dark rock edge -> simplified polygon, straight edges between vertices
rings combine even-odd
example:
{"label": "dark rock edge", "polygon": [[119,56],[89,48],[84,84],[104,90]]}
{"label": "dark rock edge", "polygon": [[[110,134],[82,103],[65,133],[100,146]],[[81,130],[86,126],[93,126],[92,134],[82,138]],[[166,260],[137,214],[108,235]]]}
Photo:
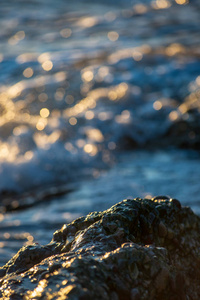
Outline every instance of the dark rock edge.
{"label": "dark rock edge", "polygon": [[102,212],[93,212],[84,217],[79,218],[69,224],[63,226],[60,230],[56,231],[50,244],[43,246],[36,244],[24,247],[0,270],[0,299],[85,299],[137,300],[141,299],[156,300],[195,300],[200,299],[200,218],[194,214],[189,207],[182,207],[178,200],[162,196],[158,196],[150,200],[137,198],[133,200],[127,199]]}

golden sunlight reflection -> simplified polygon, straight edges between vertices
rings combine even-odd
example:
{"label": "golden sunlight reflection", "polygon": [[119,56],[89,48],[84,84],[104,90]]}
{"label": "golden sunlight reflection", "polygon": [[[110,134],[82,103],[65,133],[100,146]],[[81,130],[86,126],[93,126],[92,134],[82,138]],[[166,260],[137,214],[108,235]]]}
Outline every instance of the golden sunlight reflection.
{"label": "golden sunlight reflection", "polygon": [[185,53],[186,51],[184,46],[180,44],[176,43],[172,43],[174,44],[169,45],[165,50],[166,55],[171,56],[173,56],[180,53]]}
{"label": "golden sunlight reflection", "polygon": [[189,3],[189,0],[175,0],[176,3],[180,5],[185,5]]}
{"label": "golden sunlight reflection", "polygon": [[53,75],[54,77],[57,82],[61,82],[65,80],[67,77],[67,72],[61,71],[62,72],[58,72]]}
{"label": "golden sunlight reflection", "polygon": [[116,91],[114,90],[112,90],[108,92],[108,96],[110,100],[114,101],[117,100],[117,96],[118,96]]}
{"label": "golden sunlight reflection", "polygon": [[15,84],[9,88],[7,92],[8,94],[8,96],[13,97],[11,98],[17,97],[19,96],[24,88],[24,86],[23,82],[19,82]]}
{"label": "golden sunlight reflection", "polygon": [[28,128],[27,126],[23,125],[19,126],[18,126],[13,129],[13,134],[16,136],[18,136],[22,134],[27,132]]}
{"label": "golden sunlight reflection", "polygon": [[60,31],[60,35],[64,38],[69,38],[71,36],[72,32],[73,31],[69,28],[65,28]]}
{"label": "golden sunlight reflection", "polygon": [[9,38],[8,43],[11,45],[16,45],[17,43],[25,38],[25,32],[23,31],[18,31],[15,35]]}
{"label": "golden sunlight reflection", "polygon": [[180,114],[184,114],[186,113],[191,109],[198,109],[199,112],[200,110],[200,102],[199,100],[200,92],[198,89],[197,91],[192,93],[187,97],[186,96],[185,102],[180,105],[178,109],[180,110],[178,111],[182,113]]}
{"label": "golden sunlight reflection", "polygon": [[[76,285],[69,285],[61,289],[61,293],[63,296],[64,294],[66,298],[66,295],[67,297],[66,299],[69,299],[71,294],[68,296],[67,295],[72,291],[74,289],[76,289]],[[57,300],[62,300],[63,297],[62,296]],[[75,280],[71,280],[71,282],[73,281]]]}
{"label": "golden sunlight reflection", "polygon": [[158,111],[162,108],[162,102],[158,100],[153,103],[153,108]]}
{"label": "golden sunlight reflection", "polygon": [[18,114],[18,117],[23,118],[24,123],[25,122],[29,122],[31,119],[31,117],[29,113],[28,112],[26,113]]}
{"label": "golden sunlight reflection", "polygon": [[185,114],[187,112],[188,108],[188,106],[184,103],[182,104],[178,107],[178,108],[181,113],[181,114]]}
{"label": "golden sunlight reflection", "polygon": [[134,60],[137,61],[138,61],[142,60],[143,56],[143,54],[139,51],[137,50],[133,50],[133,51],[132,55]]}
{"label": "golden sunlight reflection", "polygon": [[60,130],[57,130],[55,131],[48,136],[48,143],[54,144],[52,143],[54,143],[60,138],[61,134]]}
{"label": "golden sunlight reflection", "polygon": [[74,150],[74,145],[73,147],[72,143],[68,142],[66,143],[65,144],[65,149],[70,152],[72,152],[73,148]]}
{"label": "golden sunlight reflection", "polygon": [[72,107],[65,110],[63,115],[67,117],[76,116],[88,110],[96,107],[96,103],[99,99],[107,97],[112,101],[119,100],[125,96],[128,91],[128,84],[124,82],[123,82],[118,85],[110,88],[99,88],[88,93],[88,96]]}
{"label": "golden sunlight reflection", "polygon": [[92,71],[90,70],[85,70],[87,71],[83,71],[82,76],[82,80],[86,82],[89,82],[93,80],[94,76]]}
{"label": "golden sunlight reflection", "polygon": [[23,53],[16,57],[16,62],[20,64],[22,64],[28,62],[35,61],[37,57],[38,56],[34,53]]}
{"label": "golden sunlight reflection", "polygon": [[127,110],[123,110],[125,111],[122,111],[121,115],[117,115],[115,118],[115,121],[118,123],[124,124],[128,124],[130,121],[130,112]]}
{"label": "golden sunlight reflection", "polygon": [[18,40],[23,40],[25,37],[25,32],[23,31],[19,31],[15,34],[15,38]]}
{"label": "golden sunlight reflection", "polygon": [[30,68],[26,68],[23,72],[24,77],[28,78],[32,77],[34,72],[33,73],[33,69],[29,67]]}
{"label": "golden sunlight reflection", "polygon": [[5,232],[3,236],[5,237],[3,238],[9,239],[11,235],[9,234],[11,233]]}
{"label": "golden sunlight reflection", "polygon": [[98,150],[97,146],[93,144],[86,144],[84,147],[84,151],[91,156],[95,156],[97,154]]}
{"label": "golden sunlight reflection", "polygon": [[4,144],[2,145],[0,145],[0,157],[2,158],[6,158],[8,156],[9,152],[8,145]]}
{"label": "golden sunlight reflection", "polygon": [[75,117],[71,117],[69,120],[70,125],[74,126],[75,125],[77,124],[77,119]]}
{"label": "golden sunlight reflection", "polygon": [[87,112],[86,110],[85,117],[87,120],[92,120],[94,117],[94,112],[90,110],[88,110]]}
{"label": "golden sunlight reflection", "polygon": [[40,116],[43,118],[47,118],[50,114],[49,110],[46,108],[42,108],[40,111]]}
{"label": "golden sunlight reflection", "polygon": [[176,121],[179,117],[179,115],[177,111],[172,111],[169,115],[169,119],[172,121]]}
{"label": "golden sunlight reflection", "polygon": [[77,147],[79,148],[83,148],[86,143],[84,139],[78,139],[76,142]]}
{"label": "golden sunlight reflection", "polygon": [[103,142],[104,138],[104,137],[102,133],[99,129],[95,128],[89,128],[86,130],[86,134],[89,139],[94,142]]}
{"label": "golden sunlight reflection", "polygon": [[14,119],[15,115],[15,112],[13,111],[8,111],[5,116],[6,121],[12,121],[10,120]]}
{"label": "golden sunlight reflection", "polygon": [[32,159],[34,155],[32,151],[27,151],[24,155],[25,160],[31,160]]}
{"label": "golden sunlight reflection", "polygon": [[200,76],[198,76],[195,81],[196,81],[196,83],[200,88]]}
{"label": "golden sunlight reflection", "polygon": [[171,3],[169,1],[165,0],[155,0],[157,1],[153,1],[152,0],[151,5],[154,9],[166,9],[170,7],[171,5]]}
{"label": "golden sunlight reflection", "polygon": [[61,132],[59,130],[55,130],[54,132],[49,135],[47,135],[43,132],[38,132],[34,134],[34,140],[36,144],[39,148],[42,148],[47,149],[49,144],[53,144],[54,143],[60,138]]}
{"label": "golden sunlight reflection", "polygon": [[[0,99],[1,109],[3,106],[3,115],[0,119],[0,126],[5,124],[12,120],[14,120],[19,123],[24,122],[31,122],[39,130],[43,130],[46,125],[46,121],[42,120],[38,120],[35,116],[31,116],[28,110],[22,111],[25,107],[27,102],[32,103],[35,99],[35,95],[31,93],[27,93],[25,100],[19,100],[15,102],[12,99],[19,97],[23,91],[30,88],[34,88],[39,89],[44,91],[45,83],[52,82],[63,82],[66,78],[66,72],[59,72],[49,76],[37,76],[36,78],[32,78],[28,80],[24,80],[17,83],[9,87],[4,86],[1,88]],[[38,95],[39,101],[44,102],[48,99],[48,95],[46,93],[42,93]],[[57,93],[57,98],[63,96],[63,92],[59,88],[56,93]],[[46,118],[45,115],[50,113],[46,109],[41,111],[43,118]]]}
{"label": "golden sunlight reflection", "polygon": [[38,61],[40,64],[41,64],[45,62],[46,61],[50,60],[51,56],[50,57],[50,53],[46,52],[44,54],[43,52],[40,56],[39,54]]}
{"label": "golden sunlight reflection", "polygon": [[129,58],[129,57],[133,57],[134,61],[135,59],[136,61],[138,57],[139,58],[138,60],[140,60],[141,60],[144,54],[147,54],[151,52],[152,48],[147,44],[145,44],[139,47],[135,47],[131,48],[121,49],[113,53],[108,57],[108,61],[111,63],[116,63],[122,59]]}
{"label": "golden sunlight reflection", "polygon": [[111,89],[108,93],[108,95],[109,99],[113,101],[118,100],[122,98],[126,95],[128,88],[128,84],[124,82],[122,83],[121,83],[113,89]]}
{"label": "golden sunlight reflection", "polygon": [[4,219],[4,215],[0,213],[0,221],[1,223]]}
{"label": "golden sunlight reflection", "polygon": [[75,116],[81,114],[81,113],[89,108],[94,108],[96,104],[94,99],[90,97],[87,97],[83,99],[77,104],[71,108],[65,110],[64,113],[64,114],[66,117],[71,116]]}
{"label": "golden sunlight reflection", "polygon": [[72,143],[68,142],[66,143],[65,143],[64,147],[66,147],[64,148],[72,154],[76,154],[77,152],[77,148],[72,145]]}
{"label": "golden sunlight reflection", "polygon": [[49,71],[53,68],[53,64],[52,61],[48,60],[42,63],[42,67],[45,71]]}
{"label": "golden sunlight reflection", "polygon": [[112,119],[113,115],[113,113],[109,112],[100,112],[98,115],[99,120],[104,121]]}
{"label": "golden sunlight reflection", "polygon": [[28,241],[24,244],[26,245],[29,246],[27,245],[32,245],[34,240],[34,237],[33,236],[29,236],[27,237]]}
{"label": "golden sunlight reflection", "polygon": [[47,280],[46,279],[40,280],[38,285],[33,291],[27,293],[29,294],[31,298],[40,297],[42,296],[42,293],[45,288],[46,288],[47,284]]}
{"label": "golden sunlight reflection", "polygon": [[16,144],[12,145],[10,145],[6,143],[1,143],[0,141],[0,161],[4,161],[5,159],[10,162],[11,162],[15,161],[17,156],[19,153],[19,149],[17,145]]}
{"label": "golden sunlight reflection", "polygon": [[148,9],[146,5],[142,4],[137,4],[133,6],[134,12],[138,14],[142,14],[146,13]]}
{"label": "golden sunlight reflection", "polygon": [[37,123],[36,126],[37,130],[41,131],[46,127],[47,123],[47,119],[41,118],[40,118]]}
{"label": "golden sunlight reflection", "polygon": [[89,16],[91,17],[84,17],[80,18],[78,22],[77,21],[77,25],[83,27],[88,28],[92,27],[98,23],[98,19],[95,17]]}
{"label": "golden sunlight reflection", "polygon": [[119,38],[119,34],[116,32],[114,31],[108,32],[108,36],[107,34],[109,40],[113,42],[117,41]]}
{"label": "golden sunlight reflection", "polygon": [[109,68],[105,66],[101,67],[100,67],[98,71],[98,75],[102,78],[105,78],[109,73]]}
{"label": "golden sunlight reflection", "polygon": [[68,280],[63,280],[62,283],[62,285],[66,285],[68,282]]}

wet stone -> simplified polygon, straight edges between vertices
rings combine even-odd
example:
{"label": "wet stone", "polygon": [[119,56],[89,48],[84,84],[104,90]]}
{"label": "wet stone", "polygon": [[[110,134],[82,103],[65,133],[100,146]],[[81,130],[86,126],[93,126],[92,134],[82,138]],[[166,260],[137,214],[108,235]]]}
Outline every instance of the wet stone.
{"label": "wet stone", "polygon": [[140,294],[138,289],[136,288],[135,288],[131,290],[131,300],[139,300],[140,298]]}
{"label": "wet stone", "polygon": [[111,300],[119,300],[119,298],[116,292],[112,291],[114,292],[111,292]]}
{"label": "wet stone", "polygon": [[159,292],[163,291],[166,287],[168,283],[169,273],[168,269],[167,268],[163,268],[159,273],[155,279],[155,280],[154,284],[158,292]]}
{"label": "wet stone", "polygon": [[[200,271],[199,267],[200,247],[200,218],[193,213],[190,208],[181,206],[178,200],[173,201],[168,197],[160,196],[153,199],[143,199],[125,200],[100,213],[91,213],[87,216],[78,219],[56,231],[52,240],[48,245],[43,246],[35,244],[24,247],[0,270],[0,299],[23,299],[54,299],[69,299],[74,300],[78,299],[121,300],[128,299],[135,300],[140,299],[144,300],[193,299],[200,299]],[[151,236],[151,244],[146,243],[150,234]]]}
{"label": "wet stone", "polygon": [[174,232],[170,229],[168,229],[167,236],[167,237],[169,240],[173,239],[174,235]]}
{"label": "wet stone", "polygon": [[2,268],[0,270],[0,278],[4,276],[6,272],[6,270]]}
{"label": "wet stone", "polygon": [[172,199],[172,204],[173,204],[175,208],[180,209],[181,209],[181,205],[180,201],[176,199]]}
{"label": "wet stone", "polygon": [[161,222],[158,226],[158,232],[160,237],[165,237],[167,234],[167,229],[165,225]]}

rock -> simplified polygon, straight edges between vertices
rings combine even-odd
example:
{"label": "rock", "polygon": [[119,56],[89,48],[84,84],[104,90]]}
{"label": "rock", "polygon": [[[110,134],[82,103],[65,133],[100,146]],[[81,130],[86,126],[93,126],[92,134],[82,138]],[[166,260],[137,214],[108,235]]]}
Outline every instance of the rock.
{"label": "rock", "polygon": [[162,221],[158,226],[158,232],[160,237],[165,237],[167,234],[167,230],[164,224],[163,223]]}
{"label": "rock", "polygon": [[139,290],[136,288],[135,288],[131,290],[131,300],[139,300],[140,298]]}
{"label": "rock", "polygon": [[75,300],[79,299],[124,300],[140,299],[145,300],[149,299],[156,300],[200,299],[200,218],[194,214],[190,208],[181,206],[180,201],[161,196],[151,200],[145,199],[124,200],[103,212],[94,212],[84,217],[79,218],[69,224],[65,224],[60,230],[56,231],[51,242],[47,245],[43,246],[36,244],[24,247],[0,270],[1,282],[0,299],[68,299]]}

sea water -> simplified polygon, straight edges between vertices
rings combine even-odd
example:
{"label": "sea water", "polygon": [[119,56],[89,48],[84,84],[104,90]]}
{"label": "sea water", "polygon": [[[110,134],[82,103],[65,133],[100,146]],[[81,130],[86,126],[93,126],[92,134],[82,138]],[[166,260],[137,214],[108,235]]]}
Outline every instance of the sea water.
{"label": "sea water", "polygon": [[159,194],[177,198],[185,205],[190,205],[196,213],[200,212],[199,197],[200,161],[199,157],[200,121],[200,83],[199,2],[194,0],[120,1],[48,1],[44,0],[20,1],[2,1],[0,5],[0,195],[0,258],[2,266],[22,245],[37,242],[42,244],[50,242],[53,232],[66,223],[93,210],[103,210],[127,197],[152,197]]}

